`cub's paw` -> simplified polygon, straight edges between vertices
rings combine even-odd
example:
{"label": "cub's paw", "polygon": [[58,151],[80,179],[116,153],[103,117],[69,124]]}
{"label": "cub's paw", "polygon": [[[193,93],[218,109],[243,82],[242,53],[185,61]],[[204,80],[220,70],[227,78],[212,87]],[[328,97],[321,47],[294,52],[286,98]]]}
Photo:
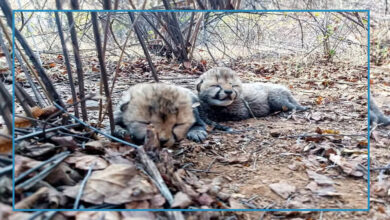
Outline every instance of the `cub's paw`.
{"label": "cub's paw", "polygon": [[118,125],[116,125],[114,130],[113,135],[114,136],[123,140],[127,141],[131,141],[132,139],[130,132],[126,129],[125,129]]}
{"label": "cub's paw", "polygon": [[202,126],[197,128],[192,128],[187,134],[187,139],[197,142],[202,142],[206,139],[207,135],[207,133]]}
{"label": "cub's paw", "polygon": [[307,106],[302,106],[300,105],[295,108],[299,111],[305,111],[311,109],[311,107]]}

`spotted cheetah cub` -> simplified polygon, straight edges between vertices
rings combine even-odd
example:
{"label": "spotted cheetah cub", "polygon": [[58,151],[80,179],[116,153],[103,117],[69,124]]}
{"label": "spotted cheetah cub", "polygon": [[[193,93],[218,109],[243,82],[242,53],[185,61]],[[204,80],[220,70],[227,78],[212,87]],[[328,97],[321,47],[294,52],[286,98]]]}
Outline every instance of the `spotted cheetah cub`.
{"label": "spotted cheetah cub", "polygon": [[263,117],[277,111],[304,110],[308,108],[300,105],[295,99],[287,88],[281,85],[266,83],[242,83],[236,72],[229,68],[221,67],[216,67],[208,71],[201,75],[196,86],[202,109],[206,117],[211,120],[219,122],[224,121],[235,121],[247,119],[253,117]]}
{"label": "spotted cheetah cub", "polygon": [[186,88],[160,83],[141,83],[130,87],[130,89],[124,93],[120,102],[115,112],[114,117],[116,125],[114,135],[121,138],[127,135],[130,136],[131,140],[138,144],[143,144],[145,138],[147,126],[153,124],[162,147],[169,147],[185,138],[199,142],[204,140],[207,135],[204,122],[199,117],[197,109],[194,105],[199,102],[196,95]]}

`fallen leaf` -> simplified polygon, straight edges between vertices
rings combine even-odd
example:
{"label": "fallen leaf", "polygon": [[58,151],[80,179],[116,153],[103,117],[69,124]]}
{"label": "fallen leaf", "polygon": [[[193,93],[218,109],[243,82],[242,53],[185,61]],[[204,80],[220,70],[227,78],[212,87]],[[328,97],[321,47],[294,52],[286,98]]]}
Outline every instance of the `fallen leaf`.
{"label": "fallen leaf", "polygon": [[247,207],[246,207],[241,203],[235,199],[231,197],[229,199],[229,203],[230,209],[247,209]]}
{"label": "fallen leaf", "polygon": [[67,163],[60,163],[59,165],[55,167],[51,173],[45,178],[45,182],[46,181],[52,185],[57,186],[65,186],[65,185],[69,186],[73,186],[79,181],[82,179],[82,176],[77,172],[71,168],[69,166]]}
{"label": "fallen leaf", "polygon": [[203,205],[209,206],[215,201],[211,196],[206,193],[202,193],[200,197],[197,198],[199,199],[197,199],[200,204]]}
{"label": "fallen leaf", "polygon": [[280,196],[285,199],[287,199],[290,195],[296,191],[296,187],[287,183],[283,182],[279,182],[279,183],[270,184],[269,186],[271,189],[273,191]]}
{"label": "fallen leaf", "polygon": [[386,210],[384,206],[380,205],[377,209],[377,211],[383,214],[386,213]]}
{"label": "fallen leaf", "polygon": [[94,164],[93,169],[94,170],[98,170],[105,169],[108,165],[107,161],[106,161],[98,156],[93,155],[89,155],[79,154],[77,155],[71,156],[67,158],[65,160],[67,163],[74,164],[76,168],[84,170],[88,170],[91,165]]}
{"label": "fallen leaf", "polygon": [[74,147],[78,146],[77,142],[75,141],[73,136],[54,136],[50,138],[50,139],[58,145],[62,147]]}
{"label": "fallen leaf", "polygon": [[299,170],[301,171],[305,169],[304,163],[303,162],[295,161],[293,163],[288,165],[288,168],[291,170],[295,171],[299,171]]}
{"label": "fallen leaf", "polygon": [[[94,204],[101,204],[105,203],[114,204],[120,204],[150,199],[158,192],[155,186],[148,181],[145,177],[139,175],[135,166],[126,164],[113,164],[102,170],[93,172],[86,184],[84,190],[81,200],[87,202]],[[79,190],[80,184],[72,187],[65,187],[64,194],[72,198],[76,198]]]}
{"label": "fallen leaf", "polygon": [[318,127],[316,129],[316,133],[321,134],[340,134],[340,132],[336,130],[328,129],[322,129]]}
{"label": "fallen leaf", "polygon": [[319,96],[316,98],[316,104],[318,105],[322,104],[323,100],[323,97]]}
{"label": "fallen leaf", "polygon": [[189,206],[192,202],[192,200],[188,195],[184,193],[179,191],[179,192],[175,194],[173,203],[172,204],[172,208],[180,207],[181,208],[185,208]]}
{"label": "fallen leaf", "polygon": [[19,128],[23,128],[30,127],[32,125],[31,120],[27,119],[28,118],[15,117],[14,123],[15,127]]}
{"label": "fallen leaf", "polygon": [[13,210],[12,206],[9,206],[5,204],[1,203],[0,204],[0,219],[15,220],[27,219],[31,218],[33,214],[30,212],[17,212],[13,211]]}
{"label": "fallen leaf", "polygon": [[150,205],[152,209],[162,208],[166,201],[166,199],[160,194],[156,194],[150,201],[151,204]]}
{"label": "fallen leaf", "polygon": [[75,216],[75,220],[97,220],[101,219],[110,220],[122,220],[122,219],[119,212],[110,212],[92,211],[86,211],[82,212],[77,212]]}
{"label": "fallen leaf", "polygon": [[32,112],[33,116],[37,118],[44,119],[58,111],[58,109],[54,106],[49,106],[42,109],[38,107],[34,107],[32,108]]}
{"label": "fallen leaf", "polygon": [[12,148],[12,139],[10,139],[0,136],[0,153],[7,153],[11,152]]}
{"label": "fallen leaf", "polygon": [[334,183],[334,181],[330,178],[324,175],[322,175],[310,170],[307,170],[307,175],[308,173],[309,178],[313,179],[317,184],[322,185],[333,185]]}
{"label": "fallen leaf", "polygon": [[244,154],[241,152],[231,152],[233,153],[229,153],[223,157],[218,157],[217,160],[223,163],[227,163],[231,164],[238,163],[246,163],[250,162],[250,158],[251,159],[249,154]]}
{"label": "fallen leaf", "polygon": [[388,196],[388,193],[390,189],[390,181],[386,180],[382,180],[377,182],[376,182],[372,185],[372,189],[373,193],[374,194],[380,197],[384,197]]}
{"label": "fallen leaf", "polygon": [[21,154],[28,157],[40,160],[41,159],[43,160],[52,155],[56,154],[60,149],[60,147],[54,146],[56,145],[50,143],[36,144],[31,144],[30,142],[24,141],[20,141],[22,142],[17,143],[16,153]]}
{"label": "fallen leaf", "polygon": [[368,144],[368,141],[366,140],[362,140],[364,141],[360,141],[357,146],[359,148],[367,148]]}
{"label": "fallen leaf", "polygon": [[350,162],[348,161],[344,158],[339,155],[333,154],[331,154],[329,158],[330,162],[331,161],[340,167],[346,174],[351,175],[357,177],[363,177],[364,175],[364,173],[358,169],[358,163],[354,162]]}
{"label": "fallen leaf", "polygon": [[328,129],[323,130],[323,133],[326,134],[340,134],[340,132],[336,130]]}
{"label": "fallen leaf", "polygon": [[306,189],[308,189],[314,193],[318,194],[320,196],[340,196],[341,194],[336,192],[335,188],[332,186],[327,185],[325,186],[321,186],[316,183],[317,182],[311,181],[306,187]]}
{"label": "fallen leaf", "polygon": [[130,202],[125,205],[126,209],[146,209],[150,208],[149,202],[147,201],[132,201],[134,202]]}
{"label": "fallen leaf", "polygon": [[17,177],[22,173],[33,167],[34,167],[40,164],[41,162],[30,158],[15,154],[15,165],[14,167],[15,177]]}
{"label": "fallen leaf", "polygon": [[316,121],[318,121],[322,120],[323,117],[322,116],[321,112],[315,112],[313,113],[312,113],[310,118]]}

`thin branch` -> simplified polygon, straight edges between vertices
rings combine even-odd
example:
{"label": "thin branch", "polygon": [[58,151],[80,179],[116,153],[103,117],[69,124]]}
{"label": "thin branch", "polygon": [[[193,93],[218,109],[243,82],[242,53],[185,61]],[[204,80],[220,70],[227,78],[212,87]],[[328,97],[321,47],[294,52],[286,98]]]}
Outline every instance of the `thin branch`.
{"label": "thin branch", "polygon": [[107,73],[104,59],[103,57],[102,48],[98,24],[97,17],[97,13],[95,12],[91,12],[92,23],[93,25],[93,30],[95,38],[95,42],[98,55],[99,63],[101,71],[101,78],[103,82],[105,95],[107,100],[107,107],[110,125],[111,134],[113,134],[115,129],[113,113],[112,106],[112,102],[109,88],[108,81]]}
{"label": "thin branch", "polygon": [[150,67],[153,76],[156,82],[159,82],[158,75],[157,77],[157,72],[155,68],[149,53],[146,46],[145,42],[144,42],[140,31],[138,25],[135,21],[134,15],[133,12],[128,12],[129,15],[132,22],[133,24],[134,22],[134,30],[140,43],[143,50],[146,58]]}
{"label": "thin branch", "polygon": [[88,171],[85,177],[80,185],[78,193],[73,206],[73,209],[78,209],[80,200],[83,194],[84,189],[88,180],[91,175],[93,168],[95,165],[95,163],[92,163],[89,167]]}
{"label": "thin branch", "polygon": [[[66,69],[70,86],[71,90],[72,98],[73,102],[75,102],[77,101],[77,97],[73,79],[70,62],[69,59],[68,51],[66,46],[65,39],[63,33],[62,27],[60,19],[58,12],[55,12],[55,19],[62,47],[63,56],[65,60]],[[77,106],[76,104],[74,109],[76,117],[79,117],[79,113],[78,104]],[[59,0],[57,0],[58,3]]]}
{"label": "thin branch", "polygon": [[[75,62],[76,64],[76,69],[78,81],[79,89],[79,93],[80,99],[84,99],[85,95],[84,86],[84,75],[82,67],[82,64],[80,56],[78,38],[77,40],[77,35],[74,24],[75,24],[72,12],[66,12],[69,27],[70,31],[73,50]],[[87,102],[83,101],[81,103],[81,107],[82,117],[84,121],[88,121],[88,117],[86,107],[86,103]],[[72,3],[73,5],[73,0]]]}

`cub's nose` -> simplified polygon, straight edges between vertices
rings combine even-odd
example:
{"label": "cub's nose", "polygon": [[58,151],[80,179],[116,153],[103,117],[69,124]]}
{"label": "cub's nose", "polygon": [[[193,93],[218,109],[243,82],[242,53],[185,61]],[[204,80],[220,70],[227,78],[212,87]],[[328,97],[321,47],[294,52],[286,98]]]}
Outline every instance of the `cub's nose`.
{"label": "cub's nose", "polygon": [[233,90],[224,90],[224,91],[227,95],[231,95],[233,92]]}
{"label": "cub's nose", "polygon": [[169,140],[170,139],[160,139],[160,146],[164,146]]}

